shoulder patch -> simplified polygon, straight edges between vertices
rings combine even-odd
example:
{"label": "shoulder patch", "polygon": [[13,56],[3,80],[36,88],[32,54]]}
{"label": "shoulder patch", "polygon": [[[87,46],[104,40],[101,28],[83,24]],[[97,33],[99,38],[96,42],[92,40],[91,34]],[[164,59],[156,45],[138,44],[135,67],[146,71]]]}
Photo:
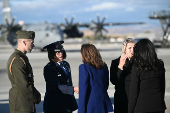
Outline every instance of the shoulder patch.
{"label": "shoulder patch", "polygon": [[16,57],[14,57],[11,62],[9,68],[9,70],[12,76],[11,68],[12,64]]}
{"label": "shoulder patch", "polygon": [[21,56],[20,58],[23,62],[26,67],[26,64],[23,58]]}

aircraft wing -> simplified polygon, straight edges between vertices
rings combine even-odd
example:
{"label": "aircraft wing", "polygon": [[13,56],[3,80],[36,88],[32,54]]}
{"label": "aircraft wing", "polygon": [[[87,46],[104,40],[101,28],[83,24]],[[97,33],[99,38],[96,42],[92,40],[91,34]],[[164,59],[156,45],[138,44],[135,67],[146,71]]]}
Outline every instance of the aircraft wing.
{"label": "aircraft wing", "polygon": [[144,22],[133,22],[129,23],[105,23],[102,25],[106,26],[110,26],[121,25],[127,25],[140,24],[144,24]]}
{"label": "aircraft wing", "polygon": [[[104,23],[101,25],[106,26],[114,26],[123,25],[127,25],[140,24],[146,24],[143,22],[138,22],[124,23],[115,23],[111,22],[109,23]],[[78,23],[78,27],[90,27],[91,23]],[[98,24],[97,22],[96,24]]]}
{"label": "aircraft wing", "polygon": [[90,25],[90,23],[80,23],[79,22],[78,27],[89,27]]}
{"label": "aircraft wing", "polygon": [[101,21],[95,22],[92,20],[91,23],[82,23],[77,26],[80,27],[87,27],[91,30],[95,32],[95,35],[97,35],[97,33],[100,33],[101,37],[102,35],[102,31],[108,32],[108,30],[103,27],[105,26],[112,26],[127,25],[141,24],[145,24],[142,22],[138,22],[124,23],[112,23],[114,22],[110,23],[104,23],[104,21],[100,22]]}

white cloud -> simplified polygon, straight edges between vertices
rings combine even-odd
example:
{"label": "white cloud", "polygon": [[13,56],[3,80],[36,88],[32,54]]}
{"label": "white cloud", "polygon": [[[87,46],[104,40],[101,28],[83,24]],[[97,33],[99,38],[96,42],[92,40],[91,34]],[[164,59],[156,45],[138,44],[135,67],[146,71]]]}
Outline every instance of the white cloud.
{"label": "white cloud", "polygon": [[86,8],[85,11],[89,12],[94,11],[105,10],[109,10],[122,7],[122,5],[120,4],[115,3],[111,2],[107,2],[105,3],[104,3],[92,6],[91,8]]}
{"label": "white cloud", "polygon": [[18,11],[22,10],[20,11],[24,10],[28,10],[29,8],[29,10],[43,8],[48,8],[53,7],[56,5],[54,3],[50,3],[43,1],[44,2],[39,2],[35,1],[34,3],[34,1],[32,2],[22,3],[13,5],[14,10]]}
{"label": "white cloud", "polygon": [[132,7],[128,7],[124,10],[129,11],[134,11],[134,8]]}
{"label": "white cloud", "polygon": [[[60,12],[60,11],[64,11],[68,12],[66,13],[71,12],[66,10],[71,10],[69,9],[76,5],[78,0],[62,0],[64,1],[60,0],[41,0],[41,3],[40,0],[34,0],[36,1],[22,2],[15,2],[14,4],[14,1],[12,5],[11,3],[11,7],[13,11],[13,12],[17,12],[30,11],[35,11],[33,12],[42,11],[50,11],[48,10]],[[71,3],[76,2],[73,4]],[[70,5],[71,4],[73,5]]]}

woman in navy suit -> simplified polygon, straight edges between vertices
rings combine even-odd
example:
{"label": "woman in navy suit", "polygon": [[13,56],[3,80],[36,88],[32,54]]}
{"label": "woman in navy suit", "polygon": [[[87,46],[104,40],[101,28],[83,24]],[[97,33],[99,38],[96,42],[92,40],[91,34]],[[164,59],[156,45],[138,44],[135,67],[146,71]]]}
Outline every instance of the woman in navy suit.
{"label": "woman in navy suit", "polygon": [[164,113],[166,108],[165,101],[164,102],[165,88],[165,71],[164,64],[162,60],[157,58],[157,55],[154,46],[150,40],[148,39],[142,39],[135,45],[134,50],[134,65],[132,68],[131,80],[129,97],[128,112],[129,113]]}
{"label": "woman in navy suit", "polygon": [[78,87],[73,87],[71,76],[71,71],[70,66],[68,62],[63,60],[64,59],[66,58],[66,53],[62,45],[61,44],[65,42],[63,41],[58,41],[53,43],[52,43],[44,47],[43,49],[47,49],[48,53],[48,57],[50,62],[44,67],[44,76],[46,83],[46,90],[45,94],[44,101],[43,109],[45,113],[71,113],[78,108],[76,100],[74,96],[74,92],[77,92],[78,94]]}
{"label": "woman in navy suit", "polygon": [[79,67],[79,98],[78,109],[78,113],[105,113],[112,112],[113,110],[112,104],[108,95],[107,91],[109,84],[109,73],[107,65],[102,60],[101,56],[99,52],[93,44],[83,44],[81,48],[81,53],[83,64],[82,63]]}

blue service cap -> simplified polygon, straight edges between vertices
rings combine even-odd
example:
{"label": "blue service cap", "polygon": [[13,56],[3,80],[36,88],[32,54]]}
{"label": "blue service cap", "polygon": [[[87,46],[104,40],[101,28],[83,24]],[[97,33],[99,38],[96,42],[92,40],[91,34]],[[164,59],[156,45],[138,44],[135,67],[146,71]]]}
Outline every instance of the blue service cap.
{"label": "blue service cap", "polygon": [[55,51],[55,52],[64,50],[63,45],[60,45],[64,43],[64,41],[58,41],[53,43],[52,43],[43,47],[43,49],[47,49],[47,51],[51,50],[49,51]]}

